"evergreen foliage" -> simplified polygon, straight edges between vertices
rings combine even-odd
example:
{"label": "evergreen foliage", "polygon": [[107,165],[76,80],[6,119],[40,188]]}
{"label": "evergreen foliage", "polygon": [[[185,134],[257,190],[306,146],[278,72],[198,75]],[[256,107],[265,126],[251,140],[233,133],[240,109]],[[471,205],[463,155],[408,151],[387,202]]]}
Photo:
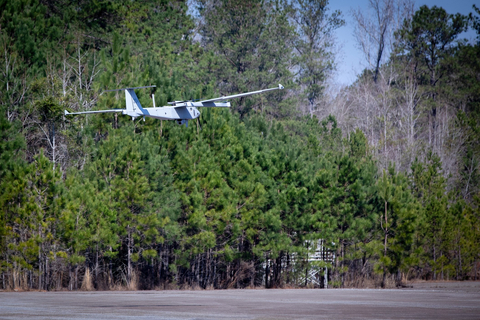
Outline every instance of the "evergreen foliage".
{"label": "evergreen foliage", "polygon": [[[328,13],[328,1],[195,0],[196,17],[189,16],[187,1],[56,1],[16,0],[0,2],[0,71],[0,190],[0,274],[2,287],[49,290],[80,289],[87,270],[92,273],[95,289],[226,288],[301,286],[319,285],[326,276],[332,286],[362,286],[371,283],[385,287],[392,278],[398,286],[406,279],[476,279],[480,249],[479,138],[478,44],[455,43],[456,36],[470,24],[478,31],[478,16],[448,15],[443,9],[422,7],[398,32],[398,47],[389,64],[416,65],[415,81],[425,96],[419,109],[430,114],[427,123],[435,130],[435,108],[462,95],[463,109],[455,114],[456,125],[465,129],[464,150],[454,188],[438,153],[440,143],[418,156],[404,172],[393,164],[383,170],[366,130],[341,131],[342,123],[331,114],[319,120],[315,113],[324,94],[323,82],[335,67],[331,33],[343,24],[341,12]],[[196,99],[265,88],[280,83],[291,89],[234,101],[234,111],[206,107],[198,121],[188,128],[160,120],[132,121],[116,114],[64,117],[63,111],[123,108],[123,95],[102,90],[156,84],[154,91],[137,92],[142,105],[150,105],[149,95],[154,93],[157,107],[173,100]],[[313,252],[324,252],[323,261],[311,261]],[[400,92],[400,80],[390,84]]]}

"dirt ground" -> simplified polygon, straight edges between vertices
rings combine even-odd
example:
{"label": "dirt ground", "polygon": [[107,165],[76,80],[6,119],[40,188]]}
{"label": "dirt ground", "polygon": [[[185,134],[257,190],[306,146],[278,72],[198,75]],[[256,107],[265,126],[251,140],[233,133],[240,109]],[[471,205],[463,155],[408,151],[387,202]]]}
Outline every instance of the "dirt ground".
{"label": "dirt ground", "polygon": [[278,289],[184,291],[91,292],[0,292],[0,319],[188,319],[368,319],[480,319],[480,281],[476,282],[422,282],[410,283],[408,288],[400,289],[290,289],[286,290]]}

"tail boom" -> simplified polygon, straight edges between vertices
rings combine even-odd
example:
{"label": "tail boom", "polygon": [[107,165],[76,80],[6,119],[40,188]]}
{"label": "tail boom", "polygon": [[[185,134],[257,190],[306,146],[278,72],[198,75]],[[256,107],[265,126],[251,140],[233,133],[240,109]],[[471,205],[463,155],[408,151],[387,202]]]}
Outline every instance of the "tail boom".
{"label": "tail boom", "polygon": [[90,114],[105,113],[109,113],[122,112],[122,113],[126,110],[124,109],[111,109],[109,110],[102,110],[94,111],[76,112],[69,112],[66,110],[64,110],[64,115],[71,115],[86,114]]}

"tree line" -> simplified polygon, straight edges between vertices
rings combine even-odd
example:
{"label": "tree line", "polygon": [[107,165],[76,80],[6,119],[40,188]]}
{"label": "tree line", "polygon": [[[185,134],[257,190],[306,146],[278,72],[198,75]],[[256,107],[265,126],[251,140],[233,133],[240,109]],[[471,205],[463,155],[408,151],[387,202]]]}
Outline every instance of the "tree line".
{"label": "tree line", "polygon": [[[410,279],[477,279],[480,254],[478,159],[478,116],[479,44],[458,40],[460,33],[470,27],[479,32],[478,8],[469,16],[449,15],[440,7],[414,9],[408,2],[370,1],[380,20],[369,23],[365,11],[351,12],[358,23],[358,40],[362,48],[378,48],[376,57],[354,83],[331,94],[330,81],[336,64],[334,31],[345,23],[341,12],[331,12],[326,0],[264,1],[213,0],[179,1],[110,2],[17,0],[0,3],[1,84],[0,143],[0,271],[2,288],[57,290],[97,289],[222,288],[313,286],[309,273],[318,279],[328,277],[330,287],[399,286]],[[122,94],[102,92],[107,89],[156,84],[154,91],[137,92],[142,105],[148,106],[154,93],[156,105],[165,105],[168,101],[205,98],[218,94],[232,94],[282,84],[289,89],[234,101],[232,110],[203,109],[201,117],[188,128],[160,120],[132,121],[116,115],[64,116],[63,111],[125,108]],[[309,261],[319,239],[334,260]]]}

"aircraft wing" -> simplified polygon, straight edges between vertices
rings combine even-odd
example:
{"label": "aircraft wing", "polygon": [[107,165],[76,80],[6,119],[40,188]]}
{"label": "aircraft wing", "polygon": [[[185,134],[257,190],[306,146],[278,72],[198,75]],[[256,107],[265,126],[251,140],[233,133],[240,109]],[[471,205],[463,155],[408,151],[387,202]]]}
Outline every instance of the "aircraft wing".
{"label": "aircraft wing", "polygon": [[172,107],[175,108],[194,107],[223,107],[227,108],[231,107],[230,102],[218,102],[204,101],[200,101],[198,102],[176,102],[175,106]]}
{"label": "aircraft wing", "polygon": [[87,114],[105,113],[123,112],[126,109],[111,109],[109,110],[101,110],[95,111],[77,112],[68,112],[66,109],[64,112],[65,115],[70,115]]}
{"label": "aircraft wing", "polygon": [[198,103],[211,102],[219,101],[223,101],[234,98],[238,98],[246,96],[252,95],[275,90],[284,89],[284,88],[280,83],[279,86],[274,88],[267,89],[250,92],[233,95],[226,96],[215,98],[199,101],[198,102]]}

